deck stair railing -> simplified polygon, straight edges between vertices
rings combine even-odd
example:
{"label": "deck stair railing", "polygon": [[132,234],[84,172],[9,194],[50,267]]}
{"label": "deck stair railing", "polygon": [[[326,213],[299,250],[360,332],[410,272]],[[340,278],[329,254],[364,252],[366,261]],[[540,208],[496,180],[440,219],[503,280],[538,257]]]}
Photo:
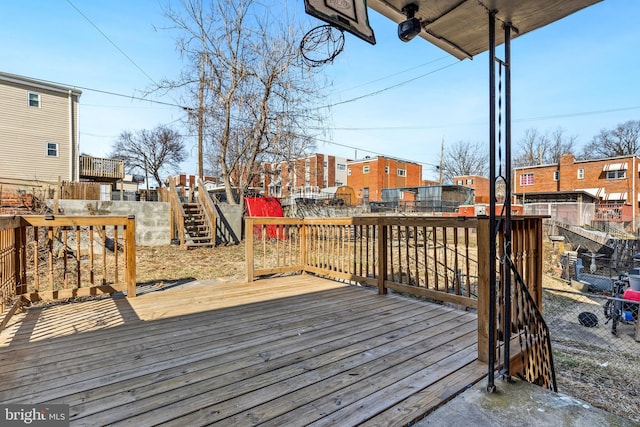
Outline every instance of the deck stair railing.
{"label": "deck stair railing", "polygon": [[[519,349],[510,360],[510,374],[515,375],[529,382],[557,392],[557,387],[549,329],[535,301],[524,282],[511,258],[504,258],[505,268],[509,268],[515,280],[512,289],[512,308],[511,331],[508,335],[512,340],[516,338]],[[504,310],[498,310],[499,316],[503,316]],[[503,335],[505,332],[503,327],[498,335]],[[498,325],[503,325],[499,318]]]}

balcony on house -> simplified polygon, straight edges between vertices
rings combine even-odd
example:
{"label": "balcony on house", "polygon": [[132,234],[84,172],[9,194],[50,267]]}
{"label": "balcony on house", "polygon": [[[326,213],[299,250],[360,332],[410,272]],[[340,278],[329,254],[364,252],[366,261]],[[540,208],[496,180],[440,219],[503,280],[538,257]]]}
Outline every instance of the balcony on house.
{"label": "balcony on house", "polygon": [[80,173],[79,171],[80,178],[106,180],[121,180],[125,177],[124,170],[124,161],[119,159],[115,159],[101,158],[89,156],[80,156]]}

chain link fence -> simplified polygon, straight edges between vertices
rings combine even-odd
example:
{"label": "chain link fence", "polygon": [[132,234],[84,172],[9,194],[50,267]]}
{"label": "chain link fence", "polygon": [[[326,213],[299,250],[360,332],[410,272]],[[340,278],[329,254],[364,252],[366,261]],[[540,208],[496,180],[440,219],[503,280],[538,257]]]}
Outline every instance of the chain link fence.
{"label": "chain link fence", "polygon": [[[546,275],[543,279],[543,313],[550,331],[558,391],[578,398],[594,406],[628,419],[636,423],[640,423],[640,413],[637,409],[640,405],[640,333],[637,320],[638,302],[622,301],[607,295],[603,292],[593,293],[580,282],[569,282]],[[616,306],[617,301],[624,317],[617,324],[615,335],[612,330],[611,308]]]}

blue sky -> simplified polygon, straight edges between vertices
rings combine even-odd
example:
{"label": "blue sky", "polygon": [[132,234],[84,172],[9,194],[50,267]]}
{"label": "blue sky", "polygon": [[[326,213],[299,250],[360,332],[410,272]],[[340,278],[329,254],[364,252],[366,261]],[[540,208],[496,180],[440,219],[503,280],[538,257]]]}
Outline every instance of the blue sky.
{"label": "blue sky", "polygon": [[[2,71],[85,88],[80,101],[80,151],[97,156],[107,155],[116,136],[124,130],[151,128],[163,122],[179,126],[184,114],[181,109],[88,90],[92,89],[139,97],[162,77],[177,77],[182,65],[175,49],[174,34],[162,28],[168,25],[162,14],[161,2],[149,0],[22,0],[4,1],[0,18],[0,58]],[[319,137],[316,151],[350,158],[383,153],[424,163],[425,178],[436,178],[434,165],[439,163],[441,142],[447,145],[462,141],[488,143],[488,55],[484,53],[471,60],[459,61],[419,38],[405,44],[398,40],[394,24],[370,9],[369,17],[378,42],[374,47],[347,33],[344,50],[332,64],[322,67],[332,84],[324,105],[339,103],[415,79],[411,82],[375,95],[331,107],[328,111],[327,129]],[[610,129],[628,120],[640,120],[640,57],[637,53],[640,45],[640,2],[632,0],[607,0],[552,24],[512,40],[513,143],[515,148],[528,128],[544,133],[562,128],[567,135],[576,137],[578,147],[587,143],[602,129]],[[195,173],[195,137],[186,140],[192,158],[183,164],[182,172]],[[302,0],[289,2],[310,28],[322,22],[304,17]],[[150,98],[171,103],[180,102],[176,95],[151,94]],[[72,3],[112,41],[107,39],[74,8]],[[125,53],[135,64],[125,57],[113,44]]]}

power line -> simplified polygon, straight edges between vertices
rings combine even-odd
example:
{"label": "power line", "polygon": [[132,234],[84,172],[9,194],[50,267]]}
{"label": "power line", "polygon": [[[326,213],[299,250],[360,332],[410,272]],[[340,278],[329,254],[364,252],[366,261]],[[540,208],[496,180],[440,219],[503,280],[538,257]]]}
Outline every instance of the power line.
{"label": "power line", "polygon": [[158,85],[151,76],[147,73],[128,55],[113,41],[109,37],[89,18],[77,7],[69,0],[66,1],[90,24],[114,47],[130,62],[144,75],[154,84],[158,87]]}
{"label": "power line", "polygon": [[[440,125],[424,126],[386,126],[364,127],[323,127],[309,127],[309,129],[318,130],[360,131],[386,131],[419,130],[426,130],[452,127],[471,126],[485,125],[487,121],[479,121],[477,122],[465,122],[444,124]],[[560,118],[565,118],[586,116],[604,114],[623,111],[639,110],[640,106],[631,106],[601,110],[596,110],[572,113],[568,113],[546,116],[523,118],[515,118],[511,121],[516,122],[538,121],[555,119]]]}
{"label": "power line", "polygon": [[331,108],[340,105],[357,101],[366,98],[373,96],[378,95],[389,90],[397,88],[412,82],[430,75],[448,68],[461,62],[462,61],[457,61],[447,65],[418,76],[384,88],[379,90],[346,100],[323,106],[313,108],[309,109],[310,111],[325,108]]}
{"label": "power line", "polygon": [[341,92],[345,92],[353,90],[374,83],[393,77],[406,73],[433,63],[435,63],[450,57],[448,54],[439,58],[429,61],[425,63],[414,66],[407,69],[403,70],[369,81],[346,89],[342,89]]}
{"label": "power line", "polygon": [[175,103],[166,102],[152,99],[139,97],[132,95],[128,95],[110,91],[87,87],[64,83],[49,80],[39,79],[38,80],[46,83],[50,83],[56,85],[76,88],[85,91],[90,91],[104,94],[114,96],[126,98],[132,100],[142,101],[152,103],[169,106],[176,107],[188,111],[192,110],[192,108]]}

